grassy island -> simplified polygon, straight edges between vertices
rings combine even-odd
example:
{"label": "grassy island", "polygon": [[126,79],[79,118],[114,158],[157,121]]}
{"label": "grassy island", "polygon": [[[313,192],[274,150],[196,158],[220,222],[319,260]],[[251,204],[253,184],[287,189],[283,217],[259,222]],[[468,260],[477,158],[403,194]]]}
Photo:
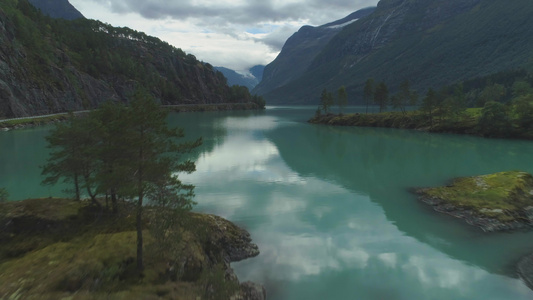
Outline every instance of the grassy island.
{"label": "grassy island", "polygon": [[169,244],[160,245],[150,229],[153,220],[148,206],[144,222],[146,257],[145,269],[140,273],[135,266],[136,243],[135,208],[125,203],[119,215],[104,213],[86,201],[51,198],[0,203],[0,299],[184,299],[257,299],[249,295],[263,295],[262,287],[251,283],[240,284],[228,263],[257,255],[259,252],[256,245],[252,244],[248,232],[217,216],[186,212],[168,235],[175,237]]}
{"label": "grassy island", "polygon": [[517,171],[509,171],[480,176],[468,177],[454,179],[449,186],[416,189],[416,193],[420,195],[420,199],[437,210],[465,220],[470,224],[478,226],[485,231],[494,231],[520,229],[530,227],[533,221],[533,176],[529,173]]}
{"label": "grassy island", "polygon": [[533,139],[533,130],[529,126],[525,127],[506,119],[503,121],[491,116],[481,108],[467,108],[460,114],[452,116],[445,116],[429,118],[426,113],[419,110],[403,112],[388,112],[364,114],[365,113],[345,114],[341,115],[333,114],[318,114],[309,120],[310,123],[337,126],[381,127],[386,128],[409,129],[438,133],[447,133],[477,135],[478,136],[504,138]]}

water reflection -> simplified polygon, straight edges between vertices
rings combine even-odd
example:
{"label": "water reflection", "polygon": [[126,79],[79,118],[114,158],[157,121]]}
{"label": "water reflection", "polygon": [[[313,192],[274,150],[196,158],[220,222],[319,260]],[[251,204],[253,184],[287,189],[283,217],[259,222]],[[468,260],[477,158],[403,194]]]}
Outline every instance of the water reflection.
{"label": "water reflection", "polygon": [[[407,191],[409,187],[439,185],[454,177],[488,173],[506,170],[520,169],[531,172],[533,166],[523,163],[531,160],[530,155],[533,146],[532,142],[516,141],[492,140],[452,135],[432,135],[399,130],[347,128],[336,128],[316,126],[302,126],[298,132],[277,130],[269,132],[268,138],[275,143],[288,166],[304,176],[307,174],[335,182],[350,190],[369,195],[370,199],[380,205],[384,210],[388,220],[394,223],[401,231],[454,257],[480,266],[492,272],[515,276],[513,265],[517,259],[533,248],[533,233],[497,234],[487,235],[450,217],[437,214],[427,207],[416,202],[414,196]],[[314,159],[315,163],[311,164],[306,162]],[[286,143],[291,139],[295,143]]]}
{"label": "water reflection", "polygon": [[[529,233],[498,234],[486,235],[453,219],[442,216],[419,204],[408,191],[407,187],[438,185],[453,177],[515,169],[533,172],[533,164],[527,164],[533,146],[529,142],[486,140],[459,136],[435,135],[397,130],[336,128],[309,125],[304,122],[314,109],[290,109],[279,108],[261,112],[206,113],[174,114],[168,119],[171,125],[185,128],[187,140],[203,136],[204,144],[191,158],[197,160],[197,172],[181,178],[195,184],[198,204],[194,210],[219,214],[248,229],[261,250],[261,256],[233,264],[241,280],[252,280],[266,284],[270,299],[532,299],[533,293],[514,277],[509,268],[517,257],[533,248],[533,236]],[[0,157],[0,167],[6,168],[10,178],[18,183],[18,189],[23,190],[26,173],[34,173],[47,154],[18,151],[13,147]],[[0,142],[16,144],[26,141],[22,149],[28,149],[37,141],[36,147],[44,147],[44,134],[37,132],[26,139],[14,131],[13,141],[1,133]],[[21,170],[7,158],[16,155],[23,161],[32,161],[32,156],[45,156],[29,163],[32,168]],[[6,177],[0,177],[0,186],[6,182]]]}
{"label": "water reflection", "polygon": [[[487,236],[451,220],[430,214],[405,189],[410,186],[440,184],[450,177],[490,172],[504,164],[511,167],[521,164],[521,145],[513,149],[504,143],[498,147],[498,140],[486,145],[480,140],[467,138],[464,142],[451,137],[435,138],[429,135],[398,131],[318,127],[294,121],[286,111],[280,111],[274,118],[262,116],[246,120],[230,117],[223,123],[228,133],[224,143],[203,154],[197,165],[198,171],[186,179],[197,184],[198,210],[220,214],[247,228],[261,249],[261,256],[234,265],[241,278],[266,283],[270,299],[474,299],[529,298],[533,294],[518,280],[490,273],[510,274],[503,267],[510,262],[505,259],[527,249],[528,244],[515,235]],[[512,159],[493,159],[494,150],[515,153]],[[267,122],[248,131],[243,123]],[[498,247],[502,242],[511,247]]]}

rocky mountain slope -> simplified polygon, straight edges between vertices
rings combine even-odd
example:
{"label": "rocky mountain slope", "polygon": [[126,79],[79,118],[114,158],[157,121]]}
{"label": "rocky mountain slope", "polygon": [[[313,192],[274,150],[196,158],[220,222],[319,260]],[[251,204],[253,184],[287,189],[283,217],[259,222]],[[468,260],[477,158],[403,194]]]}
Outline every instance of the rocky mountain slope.
{"label": "rocky mountain slope", "polygon": [[259,65],[253,67],[249,70],[250,74],[242,74],[230,69],[223,67],[215,67],[215,69],[223,73],[225,77],[226,77],[228,81],[228,85],[232,86],[233,85],[237,85],[244,86],[251,90],[261,81],[264,67],[265,66]]}
{"label": "rocky mountain slope", "polygon": [[[531,67],[533,43],[533,19],[529,17],[533,12],[533,6],[528,0],[519,0],[511,2],[480,0],[381,0],[373,13],[347,26],[332,38],[319,54],[315,55],[309,65],[301,75],[296,77],[278,73],[280,85],[274,85],[267,89],[256,89],[258,93],[263,94],[269,103],[317,103],[321,89],[335,90],[342,85],[346,86],[351,104],[361,100],[362,90],[365,80],[372,77],[377,81],[384,81],[393,92],[403,80],[409,80],[414,88],[423,93],[427,88],[445,85],[506,70]],[[287,56],[290,60],[290,49],[284,49],[280,55]]]}
{"label": "rocky mountain slope", "polygon": [[368,15],[374,11],[374,8],[368,8],[357,11],[340,20],[317,27],[308,26],[304,26],[287,40],[281,52],[275,60],[264,68],[263,79],[254,90],[254,93],[265,94],[272,90],[282,86],[301,76],[308,68],[313,60],[335,35],[336,35],[346,26]]}
{"label": "rocky mountain slope", "polygon": [[163,104],[204,104],[236,102],[250,102],[250,95],[232,93],[223,75],[208,64],[200,62],[193,56],[158,39],[128,28],[116,28],[98,21],[82,19],[71,21],[50,18],[42,14],[25,0],[17,1],[1,1],[0,6],[0,118],[20,117],[94,108],[100,103],[107,100],[124,101],[138,88],[146,89]]}
{"label": "rocky mountain slope", "polygon": [[60,18],[68,20],[72,20],[85,17],[67,0],[29,0],[29,2],[37,8],[41,10],[41,12],[53,18]]}

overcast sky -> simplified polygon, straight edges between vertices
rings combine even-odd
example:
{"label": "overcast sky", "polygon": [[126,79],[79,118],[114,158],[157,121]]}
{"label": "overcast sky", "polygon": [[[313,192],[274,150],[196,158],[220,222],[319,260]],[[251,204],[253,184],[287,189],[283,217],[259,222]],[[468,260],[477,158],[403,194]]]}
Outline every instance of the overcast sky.
{"label": "overcast sky", "polygon": [[359,9],[376,5],[379,0],[210,0],[69,0],[85,17],[102,21],[115,26],[126,26],[160,38],[165,41],[194,55],[200,60],[239,71],[243,71],[257,64],[268,64],[276,57],[287,38],[304,25],[320,25],[340,19]]}

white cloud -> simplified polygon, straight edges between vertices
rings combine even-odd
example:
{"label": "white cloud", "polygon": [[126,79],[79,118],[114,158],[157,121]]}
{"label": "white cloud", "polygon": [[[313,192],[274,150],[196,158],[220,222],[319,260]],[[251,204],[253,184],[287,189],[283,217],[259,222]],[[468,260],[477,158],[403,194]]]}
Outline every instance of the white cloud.
{"label": "white cloud", "polygon": [[287,38],[304,25],[321,25],[341,18],[361,8],[376,5],[377,0],[338,0],[326,2],[315,0],[254,0],[250,1],[238,0],[171,0],[70,0],[70,2],[88,18],[97,19],[115,26],[126,26],[160,38],[179,48],[194,55],[199,59],[217,66],[222,66],[239,71],[244,71],[256,64],[268,64],[276,57]]}

